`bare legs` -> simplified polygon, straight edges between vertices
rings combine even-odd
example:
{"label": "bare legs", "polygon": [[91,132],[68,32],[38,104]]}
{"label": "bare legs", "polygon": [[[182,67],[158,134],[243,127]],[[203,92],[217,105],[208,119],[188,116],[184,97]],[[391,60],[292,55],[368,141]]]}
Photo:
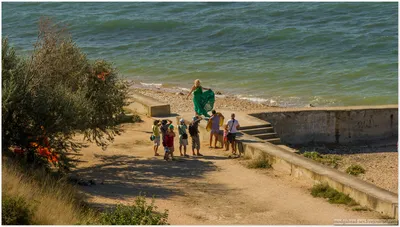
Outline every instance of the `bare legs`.
{"label": "bare legs", "polygon": [[154,154],[155,156],[159,156],[158,151],[157,153],[159,145],[154,145],[153,150],[154,150]]}
{"label": "bare legs", "polygon": [[215,142],[214,143],[214,147],[217,148],[217,144],[219,135],[218,133],[210,133],[210,146],[212,149],[212,139],[214,136]]}
{"label": "bare legs", "polygon": [[[186,147],[188,146],[184,145],[181,144],[179,147],[180,155],[182,156],[186,156],[187,148]],[[184,150],[184,154],[182,154],[182,146]]]}

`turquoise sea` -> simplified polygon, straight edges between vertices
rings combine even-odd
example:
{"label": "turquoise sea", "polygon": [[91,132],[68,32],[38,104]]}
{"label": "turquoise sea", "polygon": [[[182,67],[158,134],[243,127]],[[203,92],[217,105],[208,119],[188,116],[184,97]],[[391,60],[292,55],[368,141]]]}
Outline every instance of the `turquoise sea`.
{"label": "turquoise sea", "polygon": [[20,53],[25,54],[32,50],[37,34],[37,22],[41,16],[49,16],[62,23],[67,23],[75,41],[91,59],[103,58],[114,63],[122,75],[129,79],[142,82],[146,86],[158,86],[184,88],[190,88],[194,79],[199,78],[205,87],[257,101],[275,102],[282,106],[303,106],[310,103],[317,106],[398,104],[398,3],[369,2],[335,3],[300,2],[286,3],[271,2],[217,3],[174,3],[138,2],[110,3],[55,2],[45,3],[12,3],[2,2],[2,37],[8,37],[11,43]]}

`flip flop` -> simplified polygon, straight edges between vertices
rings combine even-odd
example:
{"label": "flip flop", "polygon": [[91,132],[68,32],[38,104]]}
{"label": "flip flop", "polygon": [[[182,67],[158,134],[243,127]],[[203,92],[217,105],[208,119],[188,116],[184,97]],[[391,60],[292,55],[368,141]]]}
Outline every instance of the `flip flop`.
{"label": "flip flop", "polygon": [[199,156],[203,156],[205,155],[199,154],[196,155]]}

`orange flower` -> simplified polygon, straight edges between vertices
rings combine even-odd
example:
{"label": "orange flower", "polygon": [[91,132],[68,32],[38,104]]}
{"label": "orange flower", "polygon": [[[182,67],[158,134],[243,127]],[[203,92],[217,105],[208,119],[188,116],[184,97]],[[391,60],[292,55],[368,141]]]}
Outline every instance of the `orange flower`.
{"label": "orange flower", "polygon": [[35,148],[38,147],[38,143],[36,142],[32,142],[31,141],[30,146]]}
{"label": "orange flower", "polygon": [[52,162],[58,162],[58,159],[56,155],[53,155],[52,158]]}
{"label": "orange flower", "polygon": [[96,76],[103,81],[105,81],[106,76],[107,76],[111,73],[109,72],[102,72]]}

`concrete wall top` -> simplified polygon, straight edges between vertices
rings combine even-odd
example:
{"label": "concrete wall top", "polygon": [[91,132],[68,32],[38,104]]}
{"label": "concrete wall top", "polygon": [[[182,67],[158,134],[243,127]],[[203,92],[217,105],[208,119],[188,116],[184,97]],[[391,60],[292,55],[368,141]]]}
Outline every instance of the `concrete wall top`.
{"label": "concrete wall top", "polygon": [[138,93],[132,92],[130,99],[135,101],[146,105],[147,106],[163,106],[168,105],[170,104],[164,103],[163,103],[151,97],[143,95]]}

